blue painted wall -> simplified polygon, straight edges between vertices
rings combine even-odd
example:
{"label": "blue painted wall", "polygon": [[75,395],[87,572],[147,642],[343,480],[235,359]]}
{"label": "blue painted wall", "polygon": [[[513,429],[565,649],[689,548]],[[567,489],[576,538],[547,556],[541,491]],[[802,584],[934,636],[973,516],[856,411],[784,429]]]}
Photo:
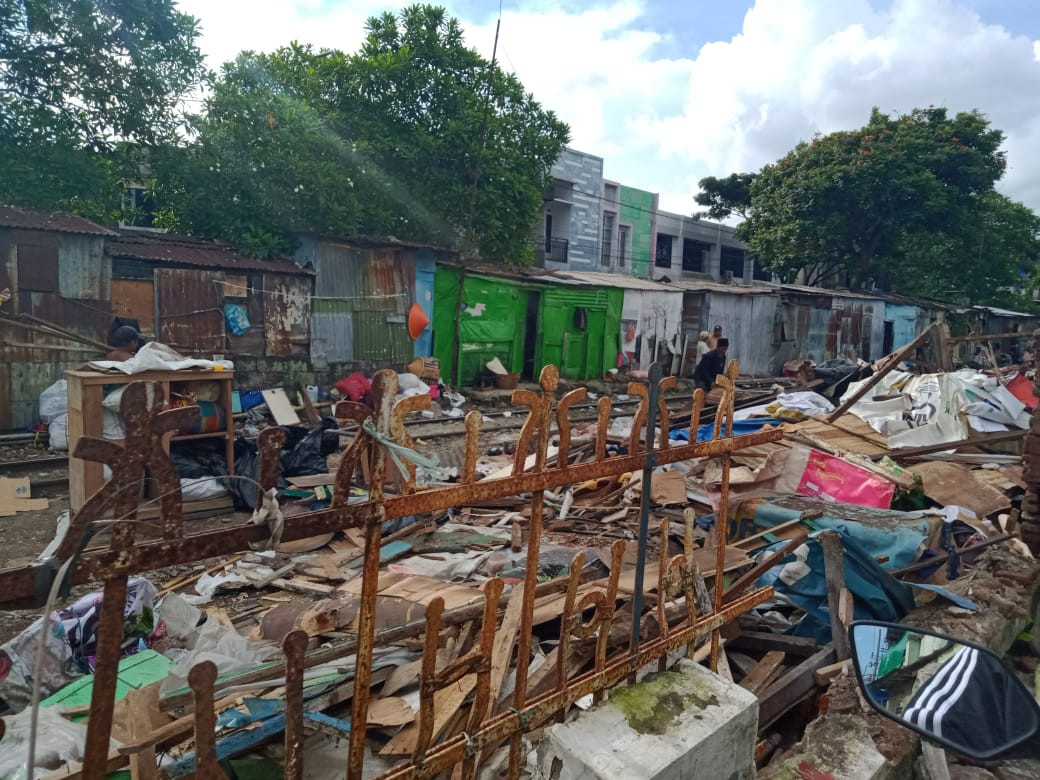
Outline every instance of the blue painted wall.
{"label": "blue painted wall", "polygon": [[433,253],[429,250],[420,250],[416,256],[415,265],[415,288],[416,300],[423,309],[430,323],[414,343],[414,357],[432,357],[432,324],[434,320],[434,282],[436,265]]}

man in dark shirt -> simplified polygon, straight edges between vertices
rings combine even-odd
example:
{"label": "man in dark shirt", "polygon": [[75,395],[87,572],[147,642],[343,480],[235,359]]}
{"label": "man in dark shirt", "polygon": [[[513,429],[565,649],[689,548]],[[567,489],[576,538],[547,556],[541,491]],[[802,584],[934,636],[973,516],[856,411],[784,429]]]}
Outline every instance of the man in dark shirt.
{"label": "man in dark shirt", "polygon": [[708,393],[712,388],[717,376],[724,373],[726,365],[726,354],[729,342],[727,338],[719,338],[715,348],[704,355],[696,366],[693,376],[696,386]]}

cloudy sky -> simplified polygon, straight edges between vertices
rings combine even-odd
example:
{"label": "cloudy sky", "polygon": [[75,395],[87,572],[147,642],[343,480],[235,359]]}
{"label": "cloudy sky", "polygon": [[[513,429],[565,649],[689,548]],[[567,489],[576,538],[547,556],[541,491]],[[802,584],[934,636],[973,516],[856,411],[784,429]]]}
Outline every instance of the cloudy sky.
{"label": "cloudy sky", "polygon": [[[571,125],[573,147],[604,157],[606,177],[661,194],[661,208],[685,214],[697,209],[691,198],[701,177],[757,169],[815,133],[862,126],[874,105],[893,112],[934,104],[957,110],[980,109],[1006,134],[1010,168],[1000,188],[1040,212],[1040,128],[1040,2],[1036,0],[614,0],[505,0],[498,53],[503,68],[515,72],[528,90]],[[243,49],[270,50],[293,40],[351,51],[361,42],[366,17],[407,4],[390,0],[179,0],[180,7],[201,20],[204,48],[214,68]],[[487,0],[444,0],[442,4],[463,21],[468,43],[490,57],[499,5]]]}

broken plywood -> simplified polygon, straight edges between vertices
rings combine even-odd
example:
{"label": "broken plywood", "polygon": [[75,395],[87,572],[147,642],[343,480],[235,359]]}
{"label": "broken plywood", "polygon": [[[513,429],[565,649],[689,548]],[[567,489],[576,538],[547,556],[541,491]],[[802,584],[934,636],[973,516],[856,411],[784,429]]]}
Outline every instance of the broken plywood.
{"label": "broken plywood", "polygon": [[972,470],[958,464],[939,461],[931,461],[915,465],[912,470],[922,479],[924,492],[927,497],[943,506],[960,506],[973,512],[980,518],[1010,508],[1011,502],[1008,497],[985,482],[976,478]]}

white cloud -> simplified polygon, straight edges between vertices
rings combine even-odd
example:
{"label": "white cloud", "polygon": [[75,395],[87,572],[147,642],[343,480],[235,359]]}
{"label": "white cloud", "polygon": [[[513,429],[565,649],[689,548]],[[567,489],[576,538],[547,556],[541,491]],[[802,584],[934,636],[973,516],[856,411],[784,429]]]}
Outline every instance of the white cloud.
{"label": "white cloud", "polygon": [[[863,125],[873,104],[893,112],[936,103],[954,110],[980,109],[1008,136],[1009,170],[1002,189],[1040,211],[1040,164],[1030,152],[1040,141],[1040,114],[1033,105],[1040,88],[1040,44],[984,22],[961,0],[894,0],[881,10],[870,0],[758,0],[731,40],[711,42],[679,59],[659,56],[668,34],[649,29],[642,15],[649,0],[607,0],[584,10],[562,0],[536,0],[504,15],[498,52],[503,68],[515,71],[528,90],[571,125],[573,146],[604,157],[607,177],[661,193],[661,208],[689,213],[699,177],[760,168],[812,134]],[[269,50],[294,40],[351,51],[361,42],[366,17],[405,3],[368,0],[344,2],[257,0],[180,0],[180,7],[202,19],[204,49],[215,66],[245,48]],[[447,8],[462,18],[468,43],[489,56],[494,35],[493,11],[470,18]]]}
{"label": "white cloud", "polygon": [[983,22],[964,3],[951,0],[896,0],[888,11],[877,12],[867,0],[849,0],[839,3],[805,0],[759,0],[746,17],[743,31],[731,40],[705,45],[692,68],[684,110],[679,114],[641,118],[634,126],[665,156],[703,173],[725,174],[735,170],[755,170],[815,133],[862,126],[874,104],[887,111],[904,111],[933,104],[947,106],[953,111],[979,109],[1006,133],[1010,167],[1001,189],[1040,210],[1040,171],[1030,151],[1040,137],[1040,120],[1032,96],[1040,92],[1040,63],[1035,42]]}

